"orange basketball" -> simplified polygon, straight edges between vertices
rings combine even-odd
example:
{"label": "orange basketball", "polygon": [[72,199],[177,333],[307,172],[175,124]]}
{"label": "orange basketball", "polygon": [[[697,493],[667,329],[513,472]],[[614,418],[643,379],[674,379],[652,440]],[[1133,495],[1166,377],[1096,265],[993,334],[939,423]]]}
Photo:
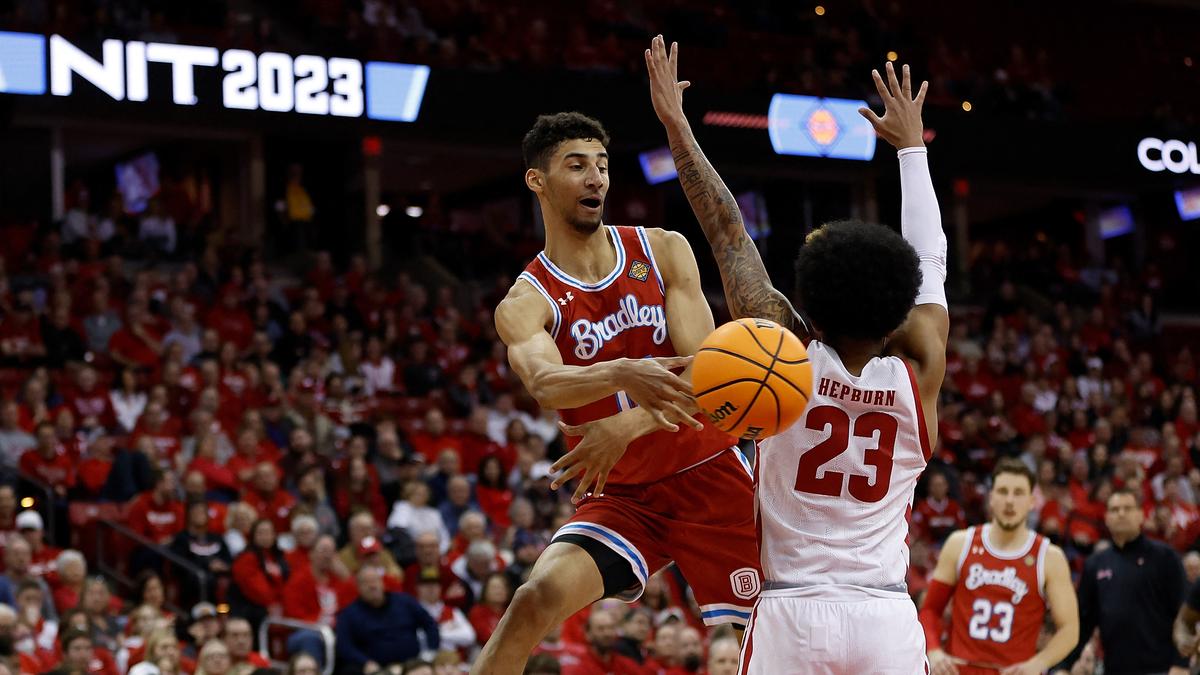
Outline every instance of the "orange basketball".
{"label": "orange basketball", "polygon": [[703,343],[693,359],[692,383],[697,401],[715,426],[732,435],[748,439],[762,439],[779,433],[797,421],[805,409],[812,391],[812,369],[805,346],[792,332],[774,322],[763,319],[740,319],[718,327]]}

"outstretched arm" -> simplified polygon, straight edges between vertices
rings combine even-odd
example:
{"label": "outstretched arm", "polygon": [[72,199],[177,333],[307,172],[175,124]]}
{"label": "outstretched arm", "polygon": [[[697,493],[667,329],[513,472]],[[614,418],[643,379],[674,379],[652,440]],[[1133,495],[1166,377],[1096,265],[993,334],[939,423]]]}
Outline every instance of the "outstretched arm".
{"label": "outstretched arm", "polygon": [[954,661],[945,652],[941,644],[941,636],[944,630],[943,620],[945,609],[951,598],[958,578],[957,562],[964,547],[968,544],[965,530],[959,530],[950,535],[940,552],[931,582],[919,611],[919,620],[925,633],[928,657],[932,675],[956,675],[958,671]]}
{"label": "outstretched arm", "polygon": [[657,115],[664,125],[681,184],[717,260],[730,312],[734,318],[752,317],[770,319],[798,333],[803,339],[807,339],[807,328],[785,295],[773,286],[755,244],[746,232],[736,200],[699,147],[682,108],[682,93],[691,83],[677,81],[678,45],[673,43],[668,54],[662,35],[655,37],[645,54],[650,80],[652,100]]}
{"label": "outstretched arm", "polygon": [[915,304],[907,319],[889,340],[888,353],[902,356],[911,362],[916,373],[932,447],[936,447],[936,402],[944,377],[949,326],[948,308],[945,292],[947,242],[942,228],[939,207],[929,171],[927,153],[923,140],[922,109],[929,83],[923,82],[914,98],[909,67],[904,65],[902,82],[897,79],[893,65],[889,63],[885,65],[887,84],[877,70],[872,73],[877,90],[885,105],[885,115],[881,118],[866,107],[859,111],[872,124],[880,136],[897,149],[900,164],[902,196],[901,229],[903,236],[914,248],[919,258],[922,281]]}

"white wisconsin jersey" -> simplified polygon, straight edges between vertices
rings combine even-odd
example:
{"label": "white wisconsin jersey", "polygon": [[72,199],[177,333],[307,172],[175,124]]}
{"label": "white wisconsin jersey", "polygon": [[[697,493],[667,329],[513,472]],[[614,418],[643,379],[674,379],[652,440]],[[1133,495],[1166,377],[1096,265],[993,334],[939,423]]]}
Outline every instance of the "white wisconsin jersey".
{"label": "white wisconsin jersey", "polygon": [[915,375],[907,361],[895,356],[872,358],[856,378],[846,370],[838,354],[829,346],[814,340],[807,346],[813,374],[813,395],[802,418],[786,431],[759,443],[757,504],[763,569],[769,589],[851,586],[887,592],[904,591],[909,557],[906,539],[915,486],[930,457],[928,437]]}

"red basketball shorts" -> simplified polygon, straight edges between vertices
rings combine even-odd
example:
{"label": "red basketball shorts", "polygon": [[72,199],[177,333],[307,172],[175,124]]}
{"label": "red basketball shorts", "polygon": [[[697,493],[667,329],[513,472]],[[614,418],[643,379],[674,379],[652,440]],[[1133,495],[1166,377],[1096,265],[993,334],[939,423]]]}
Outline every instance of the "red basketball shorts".
{"label": "red basketball shorts", "polygon": [[555,540],[565,535],[580,535],[600,542],[627,561],[639,583],[617,596],[629,603],[640,597],[648,577],[674,561],[692,589],[706,625],[729,623],[744,627],[761,587],[762,574],[754,512],[754,487],[750,467],[740,452],[733,448],[708,461],[660,481],[642,485],[609,485],[603,494],[586,498],[570,521],[555,534]]}

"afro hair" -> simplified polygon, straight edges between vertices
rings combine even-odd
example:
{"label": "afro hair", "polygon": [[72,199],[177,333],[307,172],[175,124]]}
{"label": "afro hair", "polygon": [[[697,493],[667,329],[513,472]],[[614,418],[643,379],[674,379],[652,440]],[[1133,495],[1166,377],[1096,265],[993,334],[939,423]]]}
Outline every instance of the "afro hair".
{"label": "afro hair", "polygon": [[901,325],[914,305],[922,277],[916,252],[905,239],[889,227],[852,220],[830,222],[808,236],[796,259],[796,296],[803,310],[827,339],[883,339]]}

